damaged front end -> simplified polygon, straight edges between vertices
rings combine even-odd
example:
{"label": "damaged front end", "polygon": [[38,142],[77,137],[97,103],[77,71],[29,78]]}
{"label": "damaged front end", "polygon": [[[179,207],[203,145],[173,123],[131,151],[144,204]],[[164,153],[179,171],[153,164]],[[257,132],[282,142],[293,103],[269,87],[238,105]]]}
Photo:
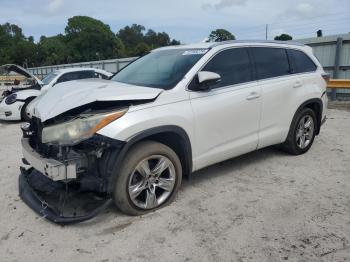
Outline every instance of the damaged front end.
{"label": "damaged front end", "polygon": [[30,165],[29,169],[21,168],[21,174],[19,178],[19,188],[20,196],[24,202],[41,216],[55,223],[64,224],[80,222],[92,218],[108,206],[112,201],[108,188],[111,172],[107,168],[109,160],[116,157],[124,145],[124,142],[115,140],[96,134],[85,140],[72,145],[62,145],[58,144],[42,143],[42,135],[44,126],[38,118],[33,117],[30,123],[27,123],[22,126],[23,136],[22,140],[23,162],[26,165]]}
{"label": "damaged front end", "polygon": [[23,161],[27,168],[22,168],[19,182],[21,198],[40,215],[51,221],[62,224],[85,221],[95,215],[110,203],[115,184],[115,177],[116,163],[120,161],[126,142],[117,140],[98,134],[101,129],[125,115],[134,107],[142,104],[151,103],[158,97],[162,90],[153,88],[134,86],[112,81],[95,79],[78,81],[71,83],[63,83],[56,87],[50,89],[38,99],[36,99],[31,115],[31,122],[23,125],[22,151],[24,156]]}
{"label": "damaged front end", "polygon": [[12,64],[6,64],[0,66],[0,75],[9,75],[13,74],[25,77],[26,78],[31,82],[30,86],[18,88],[14,87],[11,87],[6,90],[4,90],[2,94],[0,96],[0,100],[10,95],[19,91],[31,89],[40,90],[44,83],[40,80],[38,78],[22,67],[18,65]]}

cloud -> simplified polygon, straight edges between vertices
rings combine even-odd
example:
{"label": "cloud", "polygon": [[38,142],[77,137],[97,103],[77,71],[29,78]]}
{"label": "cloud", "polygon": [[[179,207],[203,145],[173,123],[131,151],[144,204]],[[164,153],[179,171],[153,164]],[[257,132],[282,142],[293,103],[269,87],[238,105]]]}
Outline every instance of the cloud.
{"label": "cloud", "polygon": [[48,0],[50,1],[47,7],[47,9],[48,13],[53,14],[57,14],[62,8],[64,4],[64,0]]}
{"label": "cloud", "polygon": [[[1,0],[0,15],[0,24],[10,22],[19,25],[26,36],[33,35],[37,41],[41,35],[54,35],[58,33],[63,33],[67,23],[67,19],[75,15],[87,15],[103,21],[111,26],[114,32],[127,25],[137,23],[158,31],[165,31],[172,37],[187,43],[200,41],[209,35],[210,31],[217,28],[222,28],[232,31],[238,39],[256,39],[265,37],[265,24],[269,24],[269,37],[286,31],[291,35],[296,37],[313,35],[317,29],[322,28],[325,34],[332,33],[345,33],[349,31],[345,20],[350,10],[350,0],[338,0],[336,5],[333,0],[271,0],[267,1],[255,0],[182,0],[173,1],[167,0],[150,0],[146,1],[134,0],[105,0],[101,1],[91,0]],[[334,13],[342,13],[342,15],[333,16]],[[330,19],[333,23],[327,23]]]}
{"label": "cloud", "polygon": [[292,6],[286,13],[291,16],[293,16],[297,18],[307,19],[312,18],[316,16],[322,15],[325,13],[326,13],[320,5],[317,6],[310,3],[303,2]]}
{"label": "cloud", "polygon": [[203,5],[202,4],[202,8],[206,10],[210,9],[214,9],[219,10],[232,7],[233,6],[241,6],[245,4],[248,0],[221,0],[215,4],[207,3]]}

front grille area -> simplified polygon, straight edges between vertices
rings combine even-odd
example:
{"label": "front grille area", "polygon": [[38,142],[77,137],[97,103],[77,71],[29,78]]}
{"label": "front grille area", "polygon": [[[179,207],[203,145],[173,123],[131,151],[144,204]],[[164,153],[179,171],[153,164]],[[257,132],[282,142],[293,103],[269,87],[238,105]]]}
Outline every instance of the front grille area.
{"label": "front grille area", "polygon": [[36,150],[39,154],[45,157],[51,157],[55,158],[57,156],[58,150],[59,150],[57,146],[55,146],[44,144],[41,141],[43,126],[43,125],[40,119],[35,117],[32,117],[30,124],[29,130],[25,133],[24,132],[24,136],[29,138],[29,141],[32,148]]}

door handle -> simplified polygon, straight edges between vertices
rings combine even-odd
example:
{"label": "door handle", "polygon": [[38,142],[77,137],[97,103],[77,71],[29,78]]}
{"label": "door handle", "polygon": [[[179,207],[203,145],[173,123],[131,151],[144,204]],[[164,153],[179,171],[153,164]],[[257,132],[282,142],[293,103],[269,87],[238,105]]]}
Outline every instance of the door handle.
{"label": "door handle", "polygon": [[256,99],[260,97],[260,93],[259,95],[257,92],[253,92],[249,94],[246,99],[249,100],[251,100]]}
{"label": "door handle", "polygon": [[300,81],[296,81],[293,86],[293,88],[298,88],[302,86],[302,83]]}

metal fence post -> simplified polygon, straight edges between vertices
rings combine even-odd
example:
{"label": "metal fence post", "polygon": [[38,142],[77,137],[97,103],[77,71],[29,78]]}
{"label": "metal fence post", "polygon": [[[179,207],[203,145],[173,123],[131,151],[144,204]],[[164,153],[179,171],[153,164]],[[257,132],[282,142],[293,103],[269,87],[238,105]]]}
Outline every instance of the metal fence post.
{"label": "metal fence post", "polygon": [[119,60],[116,60],[116,71],[117,73],[120,69],[119,66],[120,68]]}
{"label": "metal fence post", "polygon": [[[334,65],[333,78],[338,80],[339,76],[340,58],[343,40],[341,37],[337,38],[336,47],[335,60]],[[331,99],[332,101],[336,100],[337,96],[337,92],[336,89],[332,89],[331,94]]]}

